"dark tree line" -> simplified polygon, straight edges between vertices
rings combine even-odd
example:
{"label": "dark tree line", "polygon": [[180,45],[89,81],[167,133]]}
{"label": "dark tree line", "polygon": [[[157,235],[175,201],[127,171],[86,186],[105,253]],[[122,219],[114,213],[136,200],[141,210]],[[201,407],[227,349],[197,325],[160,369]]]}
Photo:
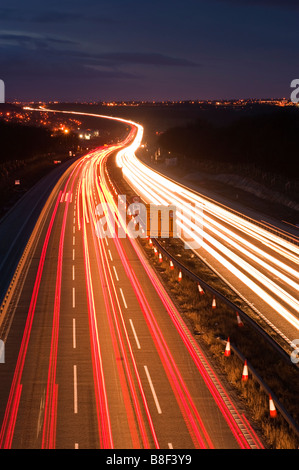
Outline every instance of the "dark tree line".
{"label": "dark tree line", "polygon": [[25,160],[35,155],[67,150],[77,143],[77,137],[71,134],[51,137],[51,131],[45,128],[19,124],[3,122],[0,122],[0,162],[2,163],[13,160]]}
{"label": "dark tree line", "polygon": [[163,149],[184,155],[185,159],[208,159],[214,162],[229,163],[253,164],[265,171],[281,174],[288,177],[294,178],[298,177],[299,133],[299,116],[297,111],[282,109],[269,114],[242,117],[226,125],[219,126],[201,119],[185,126],[172,128],[163,133],[159,139],[159,144]]}

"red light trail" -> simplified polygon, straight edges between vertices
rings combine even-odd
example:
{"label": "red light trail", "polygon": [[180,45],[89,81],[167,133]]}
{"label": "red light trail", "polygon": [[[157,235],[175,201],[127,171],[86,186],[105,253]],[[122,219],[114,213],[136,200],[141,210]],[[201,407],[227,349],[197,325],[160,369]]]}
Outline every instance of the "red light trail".
{"label": "red light trail", "polygon": [[[105,160],[115,151],[123,152],[124,145],[138,147],[140,137],[134,125],[123,143],[94,150],[76,162],[57,185],[51,196],[52,210],[42,248],[28,312],[26,324],[0,434],[0,448],[22,447],[23,441],[33,436],[34,446],[52,449],[63,446],[64,426],[68,425],[70,434],[81,426],[71,423],[86,419],[81,413],[80,391],[86,386],[80,375],[83,365],[91,364],[95,407],[89,422],[97,422],[93,445],[106,449],[113,449],[124,445],[129,448],[157,449],[184,445],[191,448],[214,449],[224,442],[237,448],[263,448],[262,444],[244,416],[239,412],[180,316],[178,311],[154,271],[149,265],[136,240],[129,237],[101,238],[97,232],[97,206],[101,203],[116,205],[105,177]],[[33,410],[38,407],[38,401],[28,407],[27,402],[31,396],[32,378],[23,365],[30,359],[27,369],[34,369],[36,358],[29,350],[33,341],[34,315],[37,302],[42,300],[42,293],[50,299],[43,314],[51,320],[48,349],[43,361],[47,366],[44,406],[40,406],[38,422],[42,421],[42,433],[32,418],[32,431],[28,432],[21,418],[28,408]],[[74,367],[73,351],[69,352],[62,339],[62,324],[70,315],[73,330],[76,313],[76,332],[80,330],[80,321],[87,321],[90,333],[78,336],[89,352],[85,357],[78,356]],[[74,397],[76,418],[64,419],[63,410],[70,407],[64,401],[71,392],[64,390],[72,390]],[[74,384],[71,388],[60,372],[61,361],[74,370]],[[52,275],[54,297],[50,297],[51,285],[47,286],[45,266],[53,268],[52,259],[56,260],[55,271]],[[121,217],[107,219],[111,229],[119,223],[126,234],[127,229]],[[64,269],[71,261],[73,278],[67,281]],[[84,277],[85,283],[74,281],[74,269]],[[80,446],[79,438],[74,437],[74,446]],[[73,302],[66,308],[70,296]],[[86,300],[86,319],[83,305]],[[219,425],[223,432],[219,439]]]}

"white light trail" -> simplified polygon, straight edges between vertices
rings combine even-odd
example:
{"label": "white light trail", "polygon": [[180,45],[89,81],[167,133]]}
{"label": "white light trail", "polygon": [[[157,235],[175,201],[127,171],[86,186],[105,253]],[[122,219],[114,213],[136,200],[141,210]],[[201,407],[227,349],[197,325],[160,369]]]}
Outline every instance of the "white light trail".
{"label": "white light trail", "polygon": [[[141,144],[143,136],[143,127],[135,122],[115,117],[88,113],[89,116],[99,117],[116,120],[133,127],[136,131],[134,139],[128,137],[128,146],[119,151],[116,158],[117,165],[122,168],[124,177],[144,201],[155,204],[173,204],[177,206],[177,224],[194,238],[198,240],[201,247],[205,250],[241,281],[270,306],[272,310],[283,317],[297,329],[299,329],[299,321],[297,317],[299,312],[298,291],[298,284],[294,279],[298,279],[299,251],[298,246],[259,225],[219,204],[171,180],[148,167],[137,158],[135,153]],[[204,210],[203,221],[204,230],[193,224],[186,216],[192,203],[201,204]],[[88,114],[79,112],[60,111],[70,114]],[[86,181],[90,178],[86,174]],[[45,109],[45,111],[58,111]],[[88,184],[83,180],[83,185]]]}

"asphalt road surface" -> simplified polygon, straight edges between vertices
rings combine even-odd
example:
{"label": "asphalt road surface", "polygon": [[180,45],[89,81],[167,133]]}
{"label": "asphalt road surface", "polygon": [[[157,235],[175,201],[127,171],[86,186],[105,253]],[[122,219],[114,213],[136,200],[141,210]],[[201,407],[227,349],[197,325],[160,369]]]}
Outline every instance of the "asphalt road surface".
{"label": "asphalt road surface", "polygon": [[[1,336],[5,342],[5,362],[0,364],[0,418],[1,422],[0,447],[18,449],[128,449],[259,448],[263,447],[244,414],[232,400],[188,329],[142,252],[136,240],[127,236],[103,236],[105,226],[100,227],[98,206],[105,202],[113,205],[113,191],[105,177],[105,160],[117,146],[100,148],[79,159],[68,168],[56,184],[46,202],[21,259],[9,296],[0,317]],[[136,134],[133,128],[125,143],[130,143]],[[119,227],[112,216],[107,222],[109,226]]]}

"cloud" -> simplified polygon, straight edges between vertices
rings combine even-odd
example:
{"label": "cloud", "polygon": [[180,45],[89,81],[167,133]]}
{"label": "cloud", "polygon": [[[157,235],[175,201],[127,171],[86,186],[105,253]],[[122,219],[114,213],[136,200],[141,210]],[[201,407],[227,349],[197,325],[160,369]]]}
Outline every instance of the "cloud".
{"label": "cloud", "polygon": [[88,64],[83,65],[88,69],[97,72],[98,76],[102,79],[140,79],[141,75],[140,74],[125,72],[116,68],[111,68],[100,65]]}
{"label": "cloud", "polygon": [[82,20],[82,14],[73,12],[53,11],[48,11],[37,14],[32,14],[30,17],[30,21],[40,23],[63,23],[72,21],[77,20]]}
{"label": "cloud", "polygon": [[97,55],[96,58],[101,59],[107,62],[116,62],[119,64],[141,64],[145,65],[168,66],[193,67],[197,67],[198,64],[187,59],[174,57],[157,53],[119,53],[110,53]]}
{"label": "cloud", "polygon": [[113,18],[102,14],[93,14],[87,10],[83,13],[81,9],[79,11],[61,10],[48,10],[37,12],[35,10],[23,9],[25,10],[1,7],[0,10],[0,21],[11,22],[32,23],[49,24],[55,24],[53,25],[62,24],[73,23],[77,21],[82,24],[82,21],[98,23],[96,22],[114,23],[117,21]]}
{"label": "cloud", "polygon": [[[19,32],[13,32],[9,33],[0,31],[1,68],[3,77],[9,79],[17,77],[23,78],[44,79],[42,78],[73,79],[133,79],[140,78],[139,74],[121,70],[117,61],[94,60],[93,54],[87,54],[73,47],[76,43],[72,41],[62,39],[54,37],[45,37],[35,34],[27,34]],[[65,48],[66,45],[71,47],[69,49]]]}
{"label": "cloud", "polygon": [[82,45],[74,40],[57,36],[44,35],[32,32],[14,31],[0,31],[0,46],[11,46],[20,47],[26,49],[47,49],[49,50],[54,49],[61,53],[66,52],[70,58],[85,60],[92,60],[99,64],[114,66],[131,65],[135,64],[140,65],[148,65],[172,67],[198,67],[200,64],[187,59],[154,52],[115,52],[105,53],[89,52],[93,49],[90,45],[88,52],[82,50]]}
{"label": "cloud", "polygon": [[31,33],[19,31],[0,31],[0,45],[11,46],[17,46],[25,48],[48,49],[59,46],[68,46],[72,45],[73,47],[78,44],[73,40],[71,40],[54,36],[41,35],[36,33]]}
{"label": "cloud", "polygon": [[299,5],[298,0],[241,0],[243,1],[237,0],[217,0],[218,2],[236,4],[239,6],[249,5],[260,6],[273,7],[290,8],[294,8],[298,9]]}
{"label": "cloud", "polygon": [[148,65],[172,67],[198,67],[201,65],[199,64],[184,58],[175,57],[153,52],[123,52],[97,53],[78,51],[72,51],[73,56],[79,58],[84,58],[92,61],[97,64],[104,66],[115,66],[138,65]]}

